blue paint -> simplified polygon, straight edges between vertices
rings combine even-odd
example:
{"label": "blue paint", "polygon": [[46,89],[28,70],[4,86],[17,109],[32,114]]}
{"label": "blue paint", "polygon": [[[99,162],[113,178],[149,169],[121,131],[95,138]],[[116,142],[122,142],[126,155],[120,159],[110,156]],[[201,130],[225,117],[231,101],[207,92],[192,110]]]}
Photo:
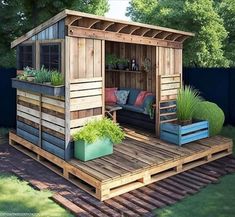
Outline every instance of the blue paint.
{"label": "blue paint", "polygon": [[160,129],[160,139],[180,146],[184,144],[192,142],[201,139],[209,137],[209,125],[208,121],[196,121],[198,122],[189,125],[183,126],[181,126],[177,124],[169,123],[165,123],[161,124]]}

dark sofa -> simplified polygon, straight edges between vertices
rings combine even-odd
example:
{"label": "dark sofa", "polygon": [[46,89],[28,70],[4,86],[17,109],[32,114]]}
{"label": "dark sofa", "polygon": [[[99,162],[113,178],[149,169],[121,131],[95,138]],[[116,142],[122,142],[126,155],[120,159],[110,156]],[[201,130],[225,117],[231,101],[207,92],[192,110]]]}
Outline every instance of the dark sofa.
{"label": "dark sofa", "polygon": [[154,117],[150,118],[150,116],[148,113],[148,107],[154,103],[155,103],[155,96],[153,95],[146,96],[142,105],[140,106],[136,106],[134,105],[137,98],[137,97],[141,91],[140,89],[124,88],[120,88],[120,90],[126,90],[130,91],[128,97],[127,102],[125,105],[119,104],[122,108],[121,110],[117,111],[117,121],[122,124],[125,124],[133,126],[139,128],[146,129],[146,130],[154,132],[155,130],[155,114]]}

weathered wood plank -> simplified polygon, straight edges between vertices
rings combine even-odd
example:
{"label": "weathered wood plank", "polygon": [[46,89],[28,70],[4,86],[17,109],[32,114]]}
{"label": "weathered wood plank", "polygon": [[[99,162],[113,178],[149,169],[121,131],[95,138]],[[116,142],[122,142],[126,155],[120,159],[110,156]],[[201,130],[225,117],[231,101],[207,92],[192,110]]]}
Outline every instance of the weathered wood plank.
{"label": "weathered wood plank", "polygon": [[83,126],[90,121],[100,119],[102,118],[102,115],[95,115],[97,116],[93,116],[77,119],[71,120],[70,123],[70,127],[73,128],[79,127]]}

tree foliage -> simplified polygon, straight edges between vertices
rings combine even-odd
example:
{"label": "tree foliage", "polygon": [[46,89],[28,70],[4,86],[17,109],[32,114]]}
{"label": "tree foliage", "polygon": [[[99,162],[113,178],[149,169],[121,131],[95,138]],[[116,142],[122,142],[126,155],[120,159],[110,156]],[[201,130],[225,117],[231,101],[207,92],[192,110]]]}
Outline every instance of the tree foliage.
{"label": "tree foliage", "polygon": [[196,34],[193,38],[187,40],[184,45],[184,65],[194,67],[229,67],[229,62],[224,53],[224,43],[227,37],[227,32],[224,26],[224,21],[215,6],[215,2],[212,0],[179,0],[175,1],[163,0],[132,0],[126,14],[136,21],[142,22],[169,27],[192,32]]}
{"label": "tree foliage", "polygon": [[42,1],[32,0],[4,0],[0,2],[0,19],[1,23],[0,28],[0,34],[1,38],[0,43],[0,67],[15,67],[15,51],[10,49],[10,44],[15,38],[20,36],[36,26],[50,18],[64,9],[71,9],[95,14],[100,15],[104,15],[108,10],[108,0],[69,0],[71,1],[63,0],[46,0]]}
{"label": "tree foliage", "polygon": [[235,66],[235,23],[235,1],[233,0],[221,0],[217,2],[216,7],[217,5],[217,10],[221,17],[224,21],[224,26],[228,33],[228,36],[225,41],[225,47],[224,52],[225,50],[225,56],[230,62],[230,66]]}

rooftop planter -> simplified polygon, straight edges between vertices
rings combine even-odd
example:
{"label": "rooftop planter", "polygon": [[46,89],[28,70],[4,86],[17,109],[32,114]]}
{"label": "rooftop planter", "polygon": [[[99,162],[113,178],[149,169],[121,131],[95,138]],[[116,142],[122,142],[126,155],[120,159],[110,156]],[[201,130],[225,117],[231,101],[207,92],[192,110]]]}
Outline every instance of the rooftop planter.
{"label": "rooftop planter", "polygon": [[32,92],[41,93],[39,94],[54,96],[64,96],[65,94],[64,78],[63,77],[60,72],[46,70],[43,67],[39,70],[29,69],[27,68],[19,74],[18,74],[17,78],[13,78],[12,81],[12,87],[15,88]]}

